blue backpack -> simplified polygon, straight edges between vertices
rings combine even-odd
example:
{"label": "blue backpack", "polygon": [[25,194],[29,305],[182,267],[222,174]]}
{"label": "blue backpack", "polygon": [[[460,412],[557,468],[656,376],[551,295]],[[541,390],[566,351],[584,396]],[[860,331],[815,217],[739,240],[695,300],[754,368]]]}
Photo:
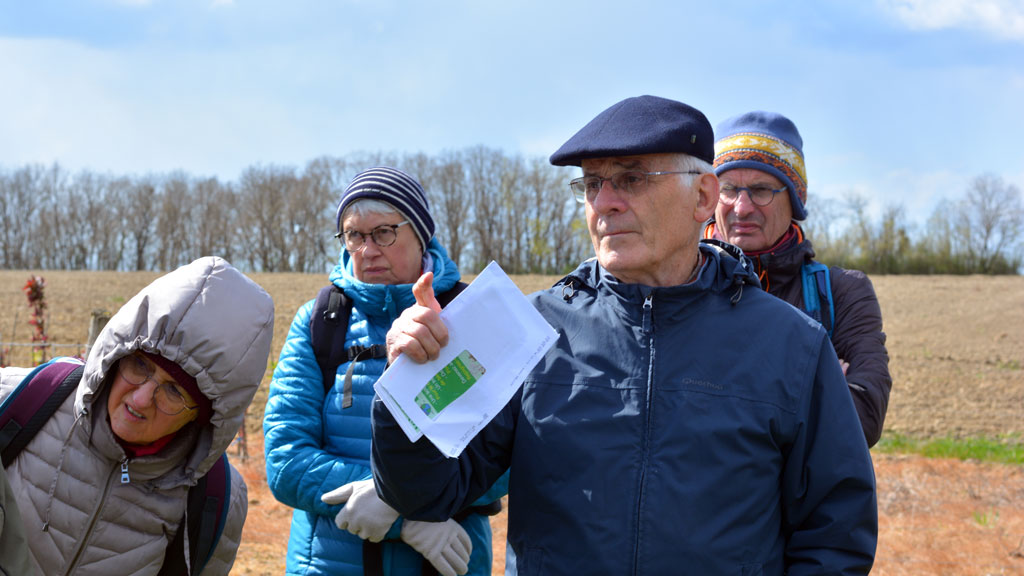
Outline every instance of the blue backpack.
{"label": "blue backpack", "polygon": [[[0,406],[0,455],[5,468],[11,463],[78,385],[84,370],[84,364],[79,360],[67,357],[54,359],[34,369]],[[211,557],[225,526],[229,506],[230,478],[227,455],[225,453],[188,493],[187,513],[183,515],[182,526],[187,522],[188,537],[192,571],[187,571],[185,566],[184,529],[180,529],[168,546],[160,576],[199,574]]]}
{"label": "blue backpack", "polygon": [[830,275],[830,269],[826,265],[816,262],[812,262],[802,265],[802,278],[804,311],[824,326],[831,340],[833,334],[835,318]]}

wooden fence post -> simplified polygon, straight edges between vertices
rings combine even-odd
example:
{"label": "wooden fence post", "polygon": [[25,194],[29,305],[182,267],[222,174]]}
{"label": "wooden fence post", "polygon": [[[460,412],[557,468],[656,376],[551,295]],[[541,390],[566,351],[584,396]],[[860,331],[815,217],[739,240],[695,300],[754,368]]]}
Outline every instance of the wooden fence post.
{"label": "wooden fence post", "polygon": [[94,342],[100,332],[109,320],[111,315],[108,311],[101,309],[94,309],[91,314],[91,318],[85,354],[86,358],[88,358],[89,353]]}

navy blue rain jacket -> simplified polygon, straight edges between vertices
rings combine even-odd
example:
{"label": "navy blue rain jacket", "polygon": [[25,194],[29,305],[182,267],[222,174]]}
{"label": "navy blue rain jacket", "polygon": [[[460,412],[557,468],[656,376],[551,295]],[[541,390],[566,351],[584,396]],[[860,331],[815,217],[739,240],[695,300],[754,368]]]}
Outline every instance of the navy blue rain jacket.
{"label": "navy blue rain jacket", "polygon": [[535,306],[561,335],[557,343],[527,377],[520,391],[456,460],[443,457],[426,439],[410,444],[380,400],[374,401],[372,465],[382,498],[410,519],[441,520],[477,497],[511,465],[507,565],[509,575],[601,575],[730,574],[742,575],[867,574],[872,566],[877,536],[877,509],[872,463],[839,363],[823,328],[790,305],[761,291],[747,259],[739,260],[715,246],[700,245],[707,260],[693,284],[660,288],[619,283],[591,259],[553,288],[530,296]]}

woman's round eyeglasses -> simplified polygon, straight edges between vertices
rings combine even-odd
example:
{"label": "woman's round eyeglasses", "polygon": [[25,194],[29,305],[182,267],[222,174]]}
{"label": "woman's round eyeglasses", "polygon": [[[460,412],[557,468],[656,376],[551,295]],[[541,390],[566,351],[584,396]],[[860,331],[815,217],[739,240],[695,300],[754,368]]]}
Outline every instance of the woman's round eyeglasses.
{"label": "woman's round eyeglasses", "polygon": [[118,372],[123,379],[133,386],[140,387],[150,380],[154,381],[157,385],[153,393],[153,401],[159,411],[171,416],[177,415],[186,410],[196,410],[198,406],[188,406],[184,398],[175,385],[168,383],[161,383],[154,378],[155,368],[137,354],[132,354],[119,360]]}
{"label": "woman's round eyeglasses", "polygon": [[368,237],[379,247],[383,248],[393,245],[397,239],[397,229],[402,226],[409,224],[409,220],[405,220],[397,224],[391,225],[381,225],[374,228],[368,233],[364,233],[354,230],[345,230],[336,234],[335,237],[340,239],[346,249],[351,253],[357,252],[364,248]]}

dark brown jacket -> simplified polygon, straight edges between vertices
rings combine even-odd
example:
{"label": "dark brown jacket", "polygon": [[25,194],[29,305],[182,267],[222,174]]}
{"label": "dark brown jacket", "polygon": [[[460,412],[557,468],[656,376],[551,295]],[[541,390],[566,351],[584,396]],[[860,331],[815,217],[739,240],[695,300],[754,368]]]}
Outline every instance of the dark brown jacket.
{"label": "dark brown jacket", "polygon": [[[892,383],[888,367],[888,355],[879,302],[869,278],[861,271],[830,267],[833,303],[835,307],[835,323],[831,340],[839,358],[849,363],[846,378],[868,445],[873,446],[880,439]],[[811,243],[799,229],[797,241],[777,251],[770,251],[751,258],[765,290],[803,310],[802,265],[812,261],[815,254]]]}

